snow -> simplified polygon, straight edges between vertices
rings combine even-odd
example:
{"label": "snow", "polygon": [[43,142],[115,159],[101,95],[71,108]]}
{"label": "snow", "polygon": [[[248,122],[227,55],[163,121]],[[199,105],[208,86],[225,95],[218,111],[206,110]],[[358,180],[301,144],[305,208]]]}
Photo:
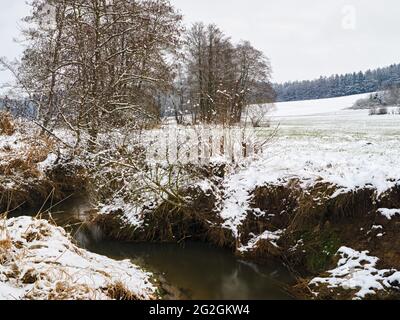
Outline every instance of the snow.
{"label": "snow", "polygon": [[356,101],[363,98],[367,98],[370,94],[363,94],[334,98],[288,102],[281,102],[276,104],[276,110],[270,115],[274,118],[293,117],[299,118],[298,117],[325,115],[327,114],[332,115],[343,112],[344,108],[345,109],[351,108]]}
{"label": "snow", "polygon": [[137,228],[143,225],[142,213],[143,207],[133,204],[126,203],[123,199],[117,198],[112,200],[111,204],[101,206],[100,214],[107,214],[120,211],[123,215],[125,222],[132,226]]}
{"label": "snow", "polygon": [[231,176],[229,180],[224,184],[224,188],[227,195],[229,195],[227,199],[223,202],[223,208],[220,214],[224,221],[223,227],[231,229],[235,237],[239,237],[238,226],[246,219],[247,212],[250,208],[249,199],[250,201],[250,196],[249,192],[257,183],[257,176],[253,175],[243,175],[238,174]]}
{"label": "snow", "polygon": [[[259,137],[269,138],[274,129],[279,125],[278,136],[268,143],[261,158],[251,163],[243,169],[238,170],[227,178],[224,183],[226,193],[221,216],[225,221],[224,226],[232,230],[234,235],[238,236],[238,228],[246,217],[249,206],[250,194],[256,187],[266,185],[284,185],[295,179],[299,180],[302,188],[306,189],[312,187],[317,182],[324,182],[336,186],[337,190],[333,197],[341,193],[369,187],[376,190],[378,196],[400,183],[400,167],[397,162],[400,157],[399,139],[400,135],[400,115],[369,116],[368,110],[350,110],[354,102],[363,95],[320,100],[278,103],[276,112],[271,117],[271,128],[261,128],[258,133]],[[390,211],[389,216],[393,215],[396,211]]]}
{"label": "snow", "polygon": [[346,290],[353,290],[357,291],[354,298],[357,299],[361,299],[365,298],[369,295],[373,295],[380,291],[385,291],[388,289],[394,289],[400,278],[400,272],[396,270],[381,270],[377,269],[378,258],[369,256],[369,251],[359,252],[347,247],[341,247],[337,254],[341,256],[341,258],[336,269],[329,271],[330,276],[325,278],[321,277],[313,279],[310,283],[311,286],[318,286],[323,284],[328,285],[328,288],[336,288],[340,287]]}
{"label": "snow", "polygon": [[209,192],[213,190],[213,187],[210,181],[205,179],[206,180],[202,180],[196,183],[195,186],[197,186],[204,194],[208,194]]}
{"label": "snow", "polygon": [[82,299],[87,300],[108,299],[112,298],[107,294],[107,288],[120,284],[130,293],[140,299],[154,299],[156,289],[150,281],[152,275],[143,271],[128,261],[117,261],[88,252],[75,246],[63,229],[50,225],[47,221],[34,219],[29,217],[21,217],[2,221],[0,232],[0,257],[3,262],[0,266],[0,299]]}
{"label": "snow", "polygon": [[50,153],[46,159],[42,162],[38,163],[38,169],[42,172],[44,172],[52,167],[56,161],[58,157],[54,153]]}
{"label": "snow", "polygon": [[257,248],[257,244],[258,245],[260,241],[265,240],[270,242],[274,247],[278,248],[277,242],[285,231],[286,230],[278,230],[274,232],[269,231],[267,230],[262,234],[258,236],[254,236],[248,243],[248,244],[239,248],[238,251],[243,253],[244,252],[252,251]]}
{"label": "snow", "polygon": [[378,211],[381,215],[385,216],[388,220],[390,220],[397,215],[400,215],[400,209],[392,209],[380,208],[382,209],[378,209]]}

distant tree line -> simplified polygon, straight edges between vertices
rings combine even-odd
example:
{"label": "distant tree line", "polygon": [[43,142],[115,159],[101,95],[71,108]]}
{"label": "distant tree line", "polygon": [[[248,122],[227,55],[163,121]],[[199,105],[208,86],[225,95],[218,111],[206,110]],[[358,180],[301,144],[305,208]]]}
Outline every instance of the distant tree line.
{"label": "distant tree line", "polygon": [[391,86],[400,84],[400,64],[395,64],[388,67],[375,69],[364,72],[352,73],[341,75],[333,75],[329,77],[320,77],[319,79],[308,81],[301,81],[289,82],[281,84],[274,84],[274,88],[277,96],[277,101],[290,101],[305,100],[329,98],[336,97],[373,92],[381,90]]}
{"label": "distant tree line", "polygon": [[[353,105],[352,109],[370,109],[370,115],[384,115],[389,113],[388,107],[400,107],[400,85],[394,85],[382,91],[374,93],[365,98],[357,100],[355,104]],[[394,113],[399,113],[400,109],[396,109],[398,110],[394,110]]]}

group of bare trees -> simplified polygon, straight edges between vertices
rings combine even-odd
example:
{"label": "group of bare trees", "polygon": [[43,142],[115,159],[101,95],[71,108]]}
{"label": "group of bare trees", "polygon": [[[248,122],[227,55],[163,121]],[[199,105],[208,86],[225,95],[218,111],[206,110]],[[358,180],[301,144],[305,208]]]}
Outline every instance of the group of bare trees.
{"label": "group of bare trees", "polygon": [[175,106],[181,114],[185,110],[190,112],[193,123],[214,123],[226,125],[234,124],[241,121],[245,106],[250,103],[267,103],[274,99],[273,91],[269,81],[270,80],[271,70],[269,62],[262,52],[254,48],[249,42],[245,41],[235,45],[217,26],[212,24],[207,26],[201,23],[196,23],[186,32],[183,65],[184,72],[176,85],[178,86],[177,93],[179,97],[178,102]]}
{"label": "group of bare trees", "polygon": [[15,67],[9,65],[23,90],[29,95],[29,102],[35,106],[43,127],[48,128],[62,124],[77,133],[78,141],[82,131],[89,133],[92,141],[96,141],[99,131],[114,127],[122,127],[156,123],[165,104],[170,104],[179,123],[189,114],[193,123],[230,124],[240,122],[245,106],[250,103],[267,102],[274,98],[270,82],[270,65],[268,59],[248,42],[234,43],[215,25],[195,24],[186,32],[181,25],[182,18],[168,0],[31,0],[32,13],[25,19],[26,27],[23,33],[27,45],[20,63]]}
{"label": "group of bare trees", "polygon": [[118,126],[138,123],[137,119],[154,121],[159,118],[160,107],[156,98],[159,91],[168,90],[173,78],[173,65],[168,57],[175,54],[180,42],[181,33],[180,16],[168,1],[160,0],[129,1],[125,0],[34,0],[31,4],[33,9],[32,14],[26,20],[29,26],[24,32],[28,42],[18,73],[20,81],[38,107],[45,126],[61,121],[75,131],[86,130],[95,141],[100,128],[106,128],[110,125]]}

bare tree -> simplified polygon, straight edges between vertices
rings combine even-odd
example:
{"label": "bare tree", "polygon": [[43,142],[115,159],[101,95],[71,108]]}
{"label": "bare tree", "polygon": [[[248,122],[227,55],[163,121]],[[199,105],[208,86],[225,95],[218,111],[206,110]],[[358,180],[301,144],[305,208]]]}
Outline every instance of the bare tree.
{"label": "bare tree", "polygon": [[[254,100],[261,83],[268,87],[268,92],[272,92],[270,81],[271,68],[268,60],[261,52],[252,47],[249,42],[242,42],[235,46],[227,36],[215,25],[206,26],[201,23],[196,23],[188,32],[186,38],[186,44],[188,60],[187,70],[188,74],[188,82],[190,93],[191,108],[195,115],[194,122],[215,123],[229,125],[240,122],[245,106]],[[271,102],[273,95],[269,94],[270,98],[262,102]]]}
{"label": "bare tree", "polygon": [[84,130],[89,133],[94,142],[97,138],[99,131],[106,130],[109,125],[116,126],[135,125],[139,122],[159,122],[160,106],[156,98],[158,92],[170,89],[173,78],[173,65],[170,58],[176,51],[180,44],[181,18],[167,0],[151,0],[135,1],[113,0],[35,0],[31,3],[33,10],[31,16],[25,19],[30,27],[24,31],[29,45],[25,51],[20,70],[24,84],[38,100],[44,125],[62,122],[77,132]]}
{"label": "bare tree", "polygon": [[270,122],[268,118],[268,116],[271,112],[275,110],[275,105],[271,103],[272,104],[252,104],[246,107],[245,110],[245,117],[244,121],[249,121],[254,128],[255,128],[263,126],[270,126]]}
{"label": "bare tree", "polygon": [[177,63],[175,80],[173,85],[169,93],[167,100],[166,106],[171,116],[171,112],[174,117],[177,124],[181,125],[186,123],[186,118],[189,114],[188,105],[189,96],[188,95],[188,83],[186,78],[187,74],[185,70],[185,65],[183,61],[184,59],[183,55],[181,55],[181,59]]}

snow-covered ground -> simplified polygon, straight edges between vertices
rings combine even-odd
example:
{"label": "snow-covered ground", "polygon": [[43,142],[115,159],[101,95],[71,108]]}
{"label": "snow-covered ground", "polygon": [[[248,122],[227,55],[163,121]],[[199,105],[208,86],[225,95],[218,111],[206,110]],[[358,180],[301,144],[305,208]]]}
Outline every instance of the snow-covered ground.
{"label": "snow-covered ground", "polygon": [[308,101],[278,103],[276,111],[271,115],[272,128],[260,130],[259,135],[267,137],[279,124],[279,130],[276,138],[269,142],[261,159],[252,163],[246,168],[230,176],[225,185],[228,194],[223,204],[223,209],[221,215],[225,220],[225,226],[231,229],[237,235],[237,228],[245,218],[248,207],[249,193],[257,186],[268,184],[282,184],[293,178],[299,178],[305,188],[312,185],[317,181],[323,181],[336,185],[339,192],[370,186],[376,188],[379,194],[400,183],[400,145],[400,115],[391,114],[380,116],[369,116],[369,110],[350,110],[354,102],[366,95],[357,95],[346,97]]}
{"label": "snow-covered ground", "polygon": [[355,102],[360,99],[366,98],[371,94],[363,94],[334,98],[311,100],[299,101],[285,102],[281,102],[276,104],[276,108],[271,115],[275,118],[286,119],[289,117],[297,118],[302,117],[306,117],[322,115],[322,116],[333,115],[337,113],[340,113],[344,110],[352,107]]}
{"label": "snow-covered ground", "polygon": [[33,219],[29,217],[23,217],[0,221],[0,300],[6,299],[11,300],[32,299],[36,300],[61,299],[72,299],[97,300],[125,298],[140,299],[149,299],[156,298],[156,289],[150,281],[151,274],[146,273],[128,261],[117,261],[88,252],[75,246],[63,229],[52,226],[47,221]]}
{"label": "snow-covered ground", "polygon": [[[369,116],[369,110],[354,110],[350,109],[358,99],[368,96],[368,94],[363,94],[336,98],[316,100],[276,103],[276,110],[270,114],[271,119],[273,124],[280,124],[281,136],[289,135],[312,136],[329,136],[329,137],[354,135],[359,136],[371,135],[380,137],[399,133],[400,116],[391,114],[378,116]],[[389,113],[397,109],[397,107],[389,107]]]}
{"label": "snow-covered ground", "polygon": [[353,290],[357,291],[354,299],[362,299],[369,295],[374,295],[379,291],[383,291],[394,287],[398,287],[400,280],[400,272],[394,269],[377,269],[378,258],[370,256],[368,251],[359,252],[347,247],[343,247],[339,249],[338,254],[341,258],[336,269],[329,271],[329,276],[316,278],[310,282],[310,286],[319,286],[325,284],[331,289],[340,287],[346,290]]}

